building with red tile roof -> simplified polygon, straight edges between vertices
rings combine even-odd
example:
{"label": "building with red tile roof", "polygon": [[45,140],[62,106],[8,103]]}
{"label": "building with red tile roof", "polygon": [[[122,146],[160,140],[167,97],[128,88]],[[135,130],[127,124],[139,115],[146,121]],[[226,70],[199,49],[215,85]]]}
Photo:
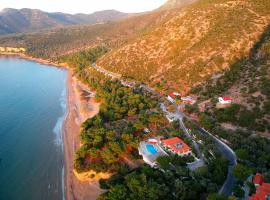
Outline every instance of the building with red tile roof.
{"label": "building with red tile roof", "polygon": [[249,196],[249,200],[267,200],[267,194],[263,192],[258,192],[260,193],[256,192],[258,193],[254,194],[250,197]]}
{"label": "building with red tile roof", "polygon": [[184,156],[191,155],[191,148],[181,139],[177,137],[172,137],[174,138],[165,139],[161,140],[161,143],[165,149],[170,151],[171,152],[180,156]]}
{"label": "building with red tile roof", "polygon": [[256,174],[253,178],[253,183],[256,187],[257,186],[261,185],[264,181],[262,174],[258,173],[256,173]]}
{"label": "building with red tile roof", "polygon": [[228,96],[223,96],[225,97],[220,97],[218,98],[219,102],[219,103],[224,104],[231,104],[233,100],[232,98]]}
{"label": "building with red tile roof", "polygon": [[263,178],[262,174],[258,173],[253,177],[253,182],[256,187],[256,194],[254,194],[248,198],[250,199],[248,200],[266,200],[270,199],[270,183],[265,183],[263,182]]}
{"label": "building with red tile roof", "polygon": [[257,189],[258,192],[263,192],[269,195],[270,197],[270,183],[262,183],[262,185],[258,186]]}
{"label": "building with red tile roof", "polygon": [[182,96],[180,95],[182,94],[175,92],[171,92],[168,96],[167,98],[170,102],[175,103],[176,98],[180,97],[179,98]]}

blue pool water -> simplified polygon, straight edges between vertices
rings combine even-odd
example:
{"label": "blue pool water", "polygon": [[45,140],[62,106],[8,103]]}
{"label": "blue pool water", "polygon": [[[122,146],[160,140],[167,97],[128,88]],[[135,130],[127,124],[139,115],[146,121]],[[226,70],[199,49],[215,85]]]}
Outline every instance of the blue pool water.
{"label": "blue pool water", "polygon": [[0,56],[0,200],[59,200],[63,199],[63,148],[61,130],[62,125],[66,111],[66,80],[67,74],[66,70],[39,64],[34,62],[24,60],[13,57]]}
{"label": "blue pool water", "polygon": [[146,147],[148,151],[149,152],[154,155],[157,154],[157,150],[155,148],[152,144],[147,144]]}

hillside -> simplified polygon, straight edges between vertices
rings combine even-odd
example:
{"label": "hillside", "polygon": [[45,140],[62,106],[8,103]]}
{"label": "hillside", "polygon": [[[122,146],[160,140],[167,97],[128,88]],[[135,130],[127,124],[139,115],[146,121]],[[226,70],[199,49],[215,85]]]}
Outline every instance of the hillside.
{"label": "hillside", "polygon": [[55,59],[63,55],[70,54],[82,50],[84,50],[96,45],[105,45],[112,49],[122,45],[133,38],[137,37],[157,26],[167,20],[174,12],[162,10],[158,11],[140,14],[123,19],[119,21],[102,24],[88,25],[68,27],[61,28],[45,31],[34,33],[27,33],[0,37],[0,46],[15,46],[27,48],[30,54],[39,57]]}
{"label": "hillside", "polygon": [[186,6],[195,2],[199,0],[168,0],[165,4],[160,7],[159,9],[170,9],[182,7]]}
{"label": "hillside", "polygon": [[251,0],[242,1],[236,0],[202,0],[186,8],[177,10],[173,16],[165,22],[145,34],[130,41],[119,48],[113,50],[99,61],[98,64],[111,71],[149,83],[153,86],[158,85],[161,90],[168,86],[181,92],[188,91],[188,87],[201,83],[212,75],[227,69],[238,59],[247,56],[250,50],[262,34],[269,23],[270,15],[270,2],[261,0],[255,2]]}
{"label": "hillside", "polygon": [[77,26],[69,28],[60,28],[48,31],[4,37],[0,38],[0,45],[5,46],[13,46],[26,47],[30,55],[57,60],[64,55],[85,50],[101,44],[111,51],[98,60],[97,64],[109,70],[147,83],[161,91],[176,90],[185,94],[192,87],[200,84],[212,77],[223,73],[227,70],[239,59],[245,58],[264,32],[269,23],[270,17],[270,2],[262,0],[255,1],[249,0],[200,0],[195,2],[191,0],[170,0],[162,7],[154,11],[129,17],[118,21],[104,24]]}
{"label": "hillside", "polygon": [[[200,98],[199,106],[207,108],[206,113],[210,114],[224,129],[235,130],[239,128],[246,131],[249,130],[269,138],[270,136],[270,59],[270,26],[268,26],[267,31],[262,36],[253,48],[252,48],[248,57],[237,62],[231,67],[231,70],[226,72],[223,76],[216,79],[211,79],[205,84],[195,88],[193,90]],[[234,105],[223,109],[217,109],[216,104],[217,98],[222,94],[232,97]]]}
{"label": "hillside", "polygon": [[35,9],[20,9],[20,10],[8,8],[0,12],[0,35],[15,33],[22,32],[27,32],[38,31],[44,29],[58,28],[70,25],[87,24],[92,24],[101,23],[118,20],[122,18],[127,16],[129,14],[119,12],[114,10],[107,10],[93,13],[88,15],[86,14],[78,14],[74,15],[62,13],[50,13]]}

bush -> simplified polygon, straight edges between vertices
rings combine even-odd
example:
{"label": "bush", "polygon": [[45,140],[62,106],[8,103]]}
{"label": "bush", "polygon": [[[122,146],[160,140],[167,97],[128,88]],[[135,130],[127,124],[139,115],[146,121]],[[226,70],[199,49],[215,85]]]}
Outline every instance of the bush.
{"label": "bush", "polygon": [[240,112],[239,121],[239,125],[243,127],[252,127],[254,126],[256,117],[253,112],[246,110]]}

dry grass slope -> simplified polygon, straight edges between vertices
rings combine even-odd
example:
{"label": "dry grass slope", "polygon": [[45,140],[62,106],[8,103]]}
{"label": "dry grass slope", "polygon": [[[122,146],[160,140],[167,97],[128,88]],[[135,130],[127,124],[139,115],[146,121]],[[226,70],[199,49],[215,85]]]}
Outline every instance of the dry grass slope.
{"label": "dry grass slope", "polygon": [[103,66],[110,70],[154,85],[162,79],[169,81],[171,87],[179,87],[183,90],[190,86],[196,85],[207,79],[211,75],[226,69],[237,59],[247,56],[249,52],[269,23],[270,17],[270,2],[262,0],[255,1],[249,0],[202,0],[184,9],[174,10],[175,14],[170,17],[167,21],[154,28],[143,35],[132,40],[118,48],[113,50],[99,61],[99,65]]}
{"label": "dry grass slope", "polygon": [[70,27],[71,28],[63,28],[28,34],[20,34],[12,36],[0,37],[0,42],[1,46],[21,46],[26,47],[29,51],[29,53],[37,57],[56,59],[61,56],[84,50],[97,45],[105,45],[110,48],[115,48],[120,46],[131,40],[135,37],[139,37],[150,29],[158,25],[172,14],[170,11],[161,10],[161,11],[146,13],[127,18],[116,22],[101,24]]}

